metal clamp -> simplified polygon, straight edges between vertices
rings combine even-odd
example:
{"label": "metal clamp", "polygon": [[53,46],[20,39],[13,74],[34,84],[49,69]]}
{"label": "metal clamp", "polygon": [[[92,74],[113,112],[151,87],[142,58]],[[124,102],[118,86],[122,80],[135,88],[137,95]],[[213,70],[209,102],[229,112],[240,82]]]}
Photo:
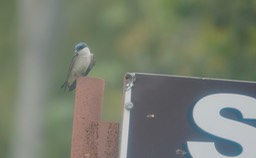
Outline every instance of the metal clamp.
{"label": "metal clamp", "polygon": [[132,82],[136,81],[135,74],[136,73],[128,73],[125,75],[126,83],[126,91],[130,90],[134,85],[134,83]]}

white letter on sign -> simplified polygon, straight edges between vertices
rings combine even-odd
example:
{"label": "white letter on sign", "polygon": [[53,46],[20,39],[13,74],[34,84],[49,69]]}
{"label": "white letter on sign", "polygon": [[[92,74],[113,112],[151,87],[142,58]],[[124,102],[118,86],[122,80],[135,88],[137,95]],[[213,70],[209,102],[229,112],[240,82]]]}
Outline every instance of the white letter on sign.
{"label": "white letter on sign", "polygon": [[222,117],[220,113],[222,109],[230,108],[238,110],[242,115],[244,119],[256,119],[256,99],[244,95],[221,93],[207,96],[198,101],[195,106],[193,110],[193,118],[198,127],[208,133],[217,137],[235,142],[241,145],[243,150],[240,154],[232,157],[223,155],[217,151],[215,147],[214,142],[206,142],[188,141],[187,144],[189,152],[193,158],[256,158],[256,128],[247,124],[226,118]]}

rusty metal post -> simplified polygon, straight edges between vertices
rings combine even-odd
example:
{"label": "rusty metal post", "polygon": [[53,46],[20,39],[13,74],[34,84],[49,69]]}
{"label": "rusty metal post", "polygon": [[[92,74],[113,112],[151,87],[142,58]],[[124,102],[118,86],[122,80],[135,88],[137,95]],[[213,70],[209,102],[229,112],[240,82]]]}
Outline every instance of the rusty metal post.
{"label": "rusty metal post", "polygon": [[98,150],[98,158],[117,158],[118,154],[118,150],[119,134],[119,124],[115,123],[112,123],[100,122],[99,127],[99,133]]}
{"label": "rusty metal post", "polygon": [[86,77],[80,77],[77,81],[74,112],[73,123],[72,141],[71,148],[71,158],[85,158],[89,156],[91,157],[89,151],[91,152],[91,148],[94,144],[90,144],[92,138],[90,138],[90,131],[87,130],[91,127],[90,121],[99,121],[100,119],[101,112],[103,100],[104,90],[104,82],[102,79]]}
{"label": "rusty metal post", "polygon": [[104,92],[104,80],[98,78],[86,77],[82,77],[78,79],[77,84],[75,100],[74,114],[73,127],[72,139],[71,150],[71,158],[117,158],[118,138],[118,132],[119,128],[117,123],[105,123],[101,122],[101,111],[103,102]]}

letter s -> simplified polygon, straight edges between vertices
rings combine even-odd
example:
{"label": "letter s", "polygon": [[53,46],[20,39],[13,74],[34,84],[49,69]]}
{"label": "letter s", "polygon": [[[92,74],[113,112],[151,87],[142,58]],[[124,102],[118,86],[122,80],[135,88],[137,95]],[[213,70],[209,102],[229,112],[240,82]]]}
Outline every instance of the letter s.
{"label": "letter s", "polygon": [[[223,93],[220,93],[207,96],[198,101],[194,107],[192,116],[197,126],[206,132],[212,135],[235,142],[241,145],[243,150],[240,155],[232,156],[232,158],[256,158],[256,128],[247,124],[232,120],[221,116],[220,113],[221,110],[227,108],[232,108],[240,111],[244,119],[256,119],[256,99],[248,96],[243,95]],[[204,142],[188,141],[187,144],[189,152],[193,158],[231,158],[231,157],[223,155],[218,152],[215,147],[214,142]]]}

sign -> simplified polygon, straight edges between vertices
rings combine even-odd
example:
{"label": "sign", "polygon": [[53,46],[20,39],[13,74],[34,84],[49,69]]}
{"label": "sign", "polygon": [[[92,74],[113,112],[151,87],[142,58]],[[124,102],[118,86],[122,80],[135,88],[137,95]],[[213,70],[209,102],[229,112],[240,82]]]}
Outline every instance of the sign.
{"label": "sign", "polygon": [[134,73],[128,73],[126,79],[125,102],[123,116],[119,158],[216,158],[256,158],[256,83],[250,82],[220,80],[214,79],[193,78],[174,76],[170,76]]}

